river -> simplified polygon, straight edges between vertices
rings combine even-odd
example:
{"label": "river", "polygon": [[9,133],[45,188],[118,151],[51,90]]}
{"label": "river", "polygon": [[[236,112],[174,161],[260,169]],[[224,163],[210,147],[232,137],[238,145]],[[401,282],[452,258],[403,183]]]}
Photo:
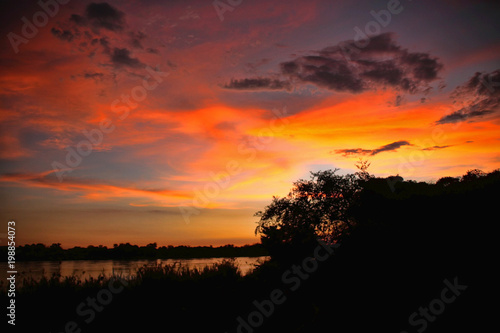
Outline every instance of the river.
{"label": "river", "polygon": [[[17,272],[16,280],[20,282],[25,278],[30,277],[36,280],[40,279],[44,275],[49,278],[53,273],[60,273],[62,277],[75,275],[83,280],[92,277],[96,277],[100,274],[107,276],[113,275],[130,276],[136,275],[137,269],[145,265],[165,265],[177,263],[184,267],[193,268],[202,268],[206,266],[221,262],[224,258],[196,258],[194,259],[180,259],[130,260],[76,260],[54,261],[38,261],[16,262],[15,269]],[[269,259],[269,257],[264,256],[262,257],[239,257],[235,258],[235,262],[244,276],[253,270],[255,266]],[[6,272],[9,270],[6,262],[0,262],[0,274],[2,281],[6,282]]]}

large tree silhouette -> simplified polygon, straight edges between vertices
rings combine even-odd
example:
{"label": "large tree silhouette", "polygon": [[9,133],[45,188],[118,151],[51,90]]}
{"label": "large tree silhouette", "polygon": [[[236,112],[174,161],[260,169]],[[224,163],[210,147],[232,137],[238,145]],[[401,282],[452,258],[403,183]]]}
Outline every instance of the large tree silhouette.
{"label": "large tree silhouette", "polygon": [[339,175],[336,169],[316,172],[311,172],[310,180],[301,179],[294,183],[291,191],[285,198],[273,197],[271,204],[266,207],[264,211],[260,211],[255,214],[260,220],[256,229],[256,233],[261,235],[262,244],[266,247],[272,256],[288,253],[302,249],[316,242],[316,237],[328,242],[333,242],[337,241],[349,233],[354,226],[355,222],[350,215],[350,209],[361,190],[361,178],[355,174]]}

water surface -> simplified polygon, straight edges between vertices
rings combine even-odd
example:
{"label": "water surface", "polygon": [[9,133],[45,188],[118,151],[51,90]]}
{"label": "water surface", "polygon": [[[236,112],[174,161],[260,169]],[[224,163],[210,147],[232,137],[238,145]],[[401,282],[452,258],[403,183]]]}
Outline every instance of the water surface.
{"label": "water surface", "polygon": [[[75,275],[79,277],[83,280],[103,274],[107,276],[114,274],[124,276],[134,276],[139,268],[145,265],[156,265],[160,264],[164,265],[176,263],[188,268],[202,268],[213,264],[222,262],[225,258],[197,258],[193,259],[180,259],[128,260],[77,260],[55,261],[37,261],[17,262],[15,266],[17,273],[16,279],[19,283],[24,277],[31,277],[37,280],[44,276],[49,277],[54,273],[60,273],[62,277]],[[266,256],[260,257],[239,257],[235,258],[235,262],[238,266],[242,274],[245,275],[252,271],[256,265],[270,258]],[[5,283],[7,269],[7,262],[0,262],[0,275]]]}

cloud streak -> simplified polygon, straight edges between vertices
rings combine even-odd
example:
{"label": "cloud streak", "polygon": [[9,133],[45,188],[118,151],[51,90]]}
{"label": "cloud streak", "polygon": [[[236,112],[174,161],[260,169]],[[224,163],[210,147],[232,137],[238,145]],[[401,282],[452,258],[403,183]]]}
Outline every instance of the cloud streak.
{"label": "cloud streak", "polygon": [[446,145],[442,146],[436,145],[434,146],[421,149],[425,151],[430,151],[435,150],[448,148],[453,146],[451,145]]}
{"label": "cloud streak", "polygon": [[58,182],[57,179],[51,176],[53,170],[37,173],[11,173],[0,175],[0,182],[7,183],[14,183],[29,187],[35,187],[55,189],[59,191],[78,193],[83,198],[98,200],[108,200],[111,198],[149,198],[149,199],[162,202],[167,200],[172,201],[186,200],[190,198],[190,193],[186,191],[162,189],[145,189],[129,186],[120,186],[92,181],[83,181],[76,179],[67,179],[62,183]]}
{"label": "cloud streak", "polygon": [[111,62],[117,67],[125,66],[127,67],[136,68],[145,67],[146,65],[142,63],[139,59],[131,57],[131,51],[125,48],[114,48],[112,54],[111,52],[110,58]]}
{"label": "cloud streak", "polygon": [[291,83],[287,81],[282,81],[277,79],[263,78],[247,78],[239,80],[232,79],[229,83],[222,86],[227,89],[244,90],[291,90]]}
{"label": "cloud streak", "polygon": [[461,108],[453,112],[442,117],[435,123],[439,125],[467,121],[474,121],[485,116],[495,113],[500,107],[500,82],[500,70],[496,70],[490,73],[477,72],[466,82],[455,89],[451,95],[454,100],[454,104],[462,106]]}
{"label": "cloud streak", "polygon": [[399,149],[399,148],[403,146],[412,145],[411,143],[405,140],[400,140],[402,141],[398,141],[390,143],[375,149],[364,149],[360,148],[350,149],[344,149],[334,150],[335,154],[340,154],[344,156],[357,155],[366,155],[373,156],[383,152],[395,151]]}

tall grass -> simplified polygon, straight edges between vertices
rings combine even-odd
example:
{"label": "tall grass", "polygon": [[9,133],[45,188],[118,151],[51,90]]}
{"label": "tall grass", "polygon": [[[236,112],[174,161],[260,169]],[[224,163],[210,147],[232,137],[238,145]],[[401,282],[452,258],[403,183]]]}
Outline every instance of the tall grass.
{"label": "tall grass", "polygon": [[[220,262],[209,265],[202,268],[191,268],[183,265],[179,262],[171,264],[145,265],[139,268],[136,275],[126,276],[119,274],[106,275],[102,272],[96,277],[86,277],[84,280],[80,275],[63,276],[59,273],[53,273],[49,276],[44,274],[39,278],[35,278],[31,276],[24,277],[17,282],[16,291],[21,294],[34,294],[43,291],[59,290],[74,291],[81,291],[97,289],[104,287],[113,279],[127,280],[129,288],[138,287],[144,284],[173,281],[177,281],[226,280],[237,280],[242,278],[241,272],[234,259],[225,259]],[[2,280],[0,283],[0,296],[6,293],[8,286]]]}
{"label": "tall grass", "polygon": [[176,263],[168,265],[142,266],[137,272],[137,283],[139,284],[151,280],[173,280],[177,281],[188,280],[194,281],[203,279],[224,278],[232,278],[236,279],[242,277],[241,273],[238,267],[235,263],[234,259],[225,259],[221,262],[206,266],[202,268],[190,268],[186,266],[182,266],[180,263]]}

